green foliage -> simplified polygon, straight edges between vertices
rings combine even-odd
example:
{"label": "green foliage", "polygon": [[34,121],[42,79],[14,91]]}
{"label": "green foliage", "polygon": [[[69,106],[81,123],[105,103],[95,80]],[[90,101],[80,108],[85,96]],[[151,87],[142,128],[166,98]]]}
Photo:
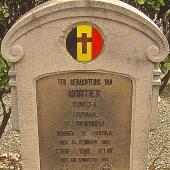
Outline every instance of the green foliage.
{"label": "green foliage", "polygon": [[9,80],[9,74],[8,76],[9,67],[7,63],[6,63],[2,57],[1,53],[0,55],[0,91],[8,91],[9,89],[9,82],[8,84]]}
{"label": "green foliage", "polygon": [[167,70],[170,70],[170,53],[167,58],[162,62],[161,61],[160,68],[163,74],[165,74],[169,71]]}
{"label": "green foliage", "polygon": [[10,14],[9,13],[9,12],[8,8],[6,4],[4,5],[0,4],[0,11],[4,18],[8,18]]}
{"label": "green foliage", "polygon": [[152,6],[155,10],[159,10],[161,6],[164,6],[165,5],[165,1],[167,0],[136,0],[137,3],[142,4],[142,5],[146,3],[147,4]]}

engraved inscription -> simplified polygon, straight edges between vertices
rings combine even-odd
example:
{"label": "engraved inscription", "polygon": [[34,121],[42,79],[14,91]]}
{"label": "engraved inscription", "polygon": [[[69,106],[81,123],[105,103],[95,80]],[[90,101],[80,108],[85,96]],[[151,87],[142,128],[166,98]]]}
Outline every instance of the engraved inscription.
{"label": "engraved inscription", "polygon": [[51,169],[56,170],[60,170],[64,169],[71,170],[101,170],[105,169],[114,170],[129,170],[130,162],[131,121],[132,107],[132,81],[128,78],[117,74],[97,72],[67,72],[44,77],[38,80],[36,85],[37,95],[37,105],[39,132],[41,170],[47,170]]}

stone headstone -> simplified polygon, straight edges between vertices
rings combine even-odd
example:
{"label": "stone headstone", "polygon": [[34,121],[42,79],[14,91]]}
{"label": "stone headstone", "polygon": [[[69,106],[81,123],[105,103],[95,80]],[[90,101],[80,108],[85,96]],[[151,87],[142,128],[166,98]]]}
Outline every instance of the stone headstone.
{"label": "stone headstone", "polygon": [[147,158],[149,131],[156,128],[158,91],[160,83],[160,77],[159,62],[165,59],[168,53],[168,42],[157,26],[148,18],[138,10],[126,4],[119,1],[70,1],[51,1],[40,6],[34,9],[21,18],[11,29],[7,34],[2,44],[2,53],[6,60],[10,62],[12,66],[10,73],[11,77],[10,84],[12,88],[13,108],[13,115],[19,115],[19,123],[21,135],[23,164],[24,170],[105,170],[143,170],[147,168]]}

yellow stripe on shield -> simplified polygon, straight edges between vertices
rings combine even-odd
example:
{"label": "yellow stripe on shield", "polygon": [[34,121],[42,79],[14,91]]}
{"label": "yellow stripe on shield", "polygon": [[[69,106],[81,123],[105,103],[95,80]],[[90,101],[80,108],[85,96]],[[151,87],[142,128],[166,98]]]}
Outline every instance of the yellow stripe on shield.
{"label": "yellow stripe on shield", "polygon": [[90,61],[92,58],[92,27],[88,25],[79,25],[81,26],[77,26],[77,60],[80,61]]}

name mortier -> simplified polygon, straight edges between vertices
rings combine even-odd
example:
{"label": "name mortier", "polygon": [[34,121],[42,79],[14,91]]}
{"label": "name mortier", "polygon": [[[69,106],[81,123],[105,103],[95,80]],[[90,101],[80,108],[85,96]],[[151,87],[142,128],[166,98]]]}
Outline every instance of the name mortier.
{"label": "name mortier", "polygon": [[99,98],[101,95],[101,91],[99,90],[93,90],[95,89],[91,90],[90,89],[86,90],[69,90],[68,92],[68,96],[71,98]]}

